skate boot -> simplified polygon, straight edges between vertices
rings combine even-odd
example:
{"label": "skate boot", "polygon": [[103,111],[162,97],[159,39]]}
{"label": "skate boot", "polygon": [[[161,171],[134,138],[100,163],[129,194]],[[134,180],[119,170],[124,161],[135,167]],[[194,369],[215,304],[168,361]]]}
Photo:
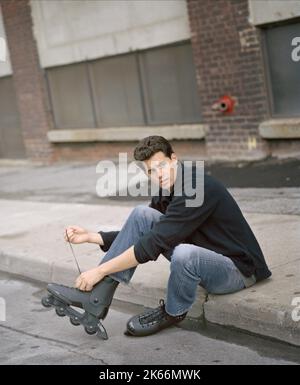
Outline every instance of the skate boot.
{"label": "skate boot", "polygon": [[172,316],[168,314],[165,310],[165,304],[163,298],[159,302],[159,307],[149,310],[144,311],[144,312],[129,319],[127,323],[127,330],[125,331],[125,335],[138,336],[147,336],[158,332],[161,330],[176,324],[182,321],[187,316],[187,312],[177,316]]}
{"label": "skate boot", "polygon": [[[108,276],[107,276],[97,284],[94,287],[91,292],[85,292],[78,289],[52,283],[47,285],[48,295],[42,298],[42,305],[45,307],[54,307],[57,315],[61,317],[68,316],[72,325],[83,325],[87,334],[96,334],[103,339],[108,339],[107,333],[100,320],[104,320],[107,314],[115,291],[119,283],[119,282]],[[75,308],[83,309],[83,313],[75,309]]]}

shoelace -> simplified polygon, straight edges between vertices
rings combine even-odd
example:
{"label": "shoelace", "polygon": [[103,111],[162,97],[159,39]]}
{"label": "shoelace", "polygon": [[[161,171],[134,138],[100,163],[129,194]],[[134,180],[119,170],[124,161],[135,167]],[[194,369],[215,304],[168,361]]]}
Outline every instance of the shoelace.
{"label": "shoelace", "polygon": [[142,324],[147,323],[148,323],[158,320],[156,321],[163,319],[166,315],[166,313],[164,309],[165,305],[164,300],[160,298],[159,305],[161,305],[157,308],[149,311],[140,316],[139,315],[139,319]]}
{"label": "shoelace", "polygon": [[81,274],[81,270],[80,268],[76,257],[71,243],[69,237],[67,233],[67,229],[65,233],[69,244],[69,246],[70,246],[73,257],[76,263],[79,274]]}

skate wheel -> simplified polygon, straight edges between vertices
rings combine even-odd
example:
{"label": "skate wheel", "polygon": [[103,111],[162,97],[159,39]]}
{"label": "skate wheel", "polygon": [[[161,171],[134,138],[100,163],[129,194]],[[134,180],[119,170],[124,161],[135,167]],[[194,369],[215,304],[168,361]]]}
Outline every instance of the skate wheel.
{"label": "skate wheel", "polygon": [[93,326],[87,326],[84,328],[87,334],[92,335],[96,333],[97,332],[97,328],[96,328]]}
{"label": "skate wheel", "polygon": [[66,315],[65,312],[64,308],[62,307],[57,307],[55,310],[57,315],[61,317],[64,317]]}
{"label": "skate wheel", "polygon": [[47,308],[51,307],[50,297],[48,296],[44,297],[43,297],[41,301],[42,305]]}
{"label": "skate wheel", "polygon": [[70,318],[70,320],[71,324],[75,326],[79,326],[80,324],[79,319],[78,321],[78,317],[72,317],[74,318]]}

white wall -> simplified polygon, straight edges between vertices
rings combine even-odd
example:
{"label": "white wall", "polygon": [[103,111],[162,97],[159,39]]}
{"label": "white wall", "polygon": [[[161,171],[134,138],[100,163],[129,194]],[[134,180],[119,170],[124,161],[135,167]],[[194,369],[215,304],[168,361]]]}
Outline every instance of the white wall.
{"label": "white wall", "polygon": [[252,24],[257,25],[278,21],[294,18],[297,16],[300,16],[300,0],[249,0],[249,7],[250,15],[249,20]]}
{"label": "white wall", "polygon": [[[8,48],[6,43],[6,61],[4,61],[4,62],[0,60],[0,77],[10,75],[12,74],[12,71],[10,62]],[[5,39],[6,42],[6,36],[4,28],[3,20],[2,16],[1,7],[0,8],[0,37]]]}
{"label": "white wall", "polygon": [[128,52],[132,50],[148,48],[178,41],[190,38],[187,12],[185,0],[104,0],[100,1],[88,0],[54,0],[48,1],[43,0],[37,1],[31,0],[31,4],[34,27],[34,32],[38,45],[39,54],[42,67],[59,65]]}

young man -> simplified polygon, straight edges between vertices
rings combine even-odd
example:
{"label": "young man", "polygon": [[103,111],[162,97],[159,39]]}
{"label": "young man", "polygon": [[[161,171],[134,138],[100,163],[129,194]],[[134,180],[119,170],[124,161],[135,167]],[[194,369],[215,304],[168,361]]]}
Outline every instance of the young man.
{"label": "young man", "polygon": [[[201,284],[209,293],[224,294],[239,291],[269,277],[271,273],[267,266],[261,249],[254,235],[236,202],[222,183],[204,173],[203,178],[204,195],[200,205],[193,207],[187,206],[187,199],[193,198],[185,193],[185,183],[191,183],[195,188],[197,175],[196,168],[188,168],[178,160],[169,142],[161,136],[150,136],[142,140],[134,150],[134,159],[142,162],[149,177],[159,185],[159,195],[153,197],[149,206],[139,204],[131,213],[120,231],[90,233],[76,225],[67,228],[68,239],[73,243],[91,242],[99,244],[106,253],[99,266],[83,273],[76,280],[76,289],[68,288],[63,292],[61,285],[50,286],[50,291],[60,293],[72,303],[80,293],[83,302],[95,297],[105,304],[105,309],[101,309],[102,313],[94,312],[102,320],[106,315],[115,290],[119,282],[128,283],[138,265],[156,260],[161,253],[170,261],[170,275],[168,280],[166,301],[160,300],[159,307],[133,317],[127,322],[127,333],[136,336],[144,336],[152,334],[183,320],[194,302],[197,286]],[[169,195],[162,193],[168,191]]]}

